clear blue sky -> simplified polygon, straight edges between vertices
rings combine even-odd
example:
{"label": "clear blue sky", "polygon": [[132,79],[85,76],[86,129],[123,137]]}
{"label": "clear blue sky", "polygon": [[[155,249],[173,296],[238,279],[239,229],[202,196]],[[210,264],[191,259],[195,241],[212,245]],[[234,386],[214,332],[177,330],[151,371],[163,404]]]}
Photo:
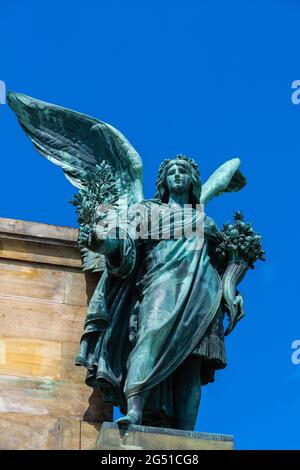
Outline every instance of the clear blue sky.
{"label": "clear blue sky", "polygon": [[[197,429],[206,432],[234,434],[237,449],[300,449],[299,427],[300,401],[300,367],[291,363],[291,341],[300,338],[300,312],[296,295],[298,291],[299,240],[300,107],[291,103],[291,83],[300,78],[300,3],[294,0],[147,0],[74,1],[0,0],[0,79],[5,81],[8,89],[77,110],[109,122],[123,132],[144,158],[146,198],[153,195],[156,173],[161,159],[182,152],[197,159],[204,181],[224,160],[239,156],[249,184],[239,193],[221,196],[207,205],[207,213],[221,225],[239,208],[263,235],[268,260],[247,275],[240,288],[245,298],[246,316],[227,340],[228,368],[216,374],[216,382],[204,388]],[[1,161],[0,216],[54,224],[76,226],[75,208],[68,203],[75,191],[60,170],[37,154],[7,105],[0,108],[0,153]]]}

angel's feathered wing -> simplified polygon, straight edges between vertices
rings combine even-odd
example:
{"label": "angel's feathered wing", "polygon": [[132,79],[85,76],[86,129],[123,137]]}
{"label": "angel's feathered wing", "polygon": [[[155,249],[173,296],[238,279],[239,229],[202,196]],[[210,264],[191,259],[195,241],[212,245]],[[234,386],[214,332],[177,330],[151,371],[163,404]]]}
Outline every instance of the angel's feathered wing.
{"label": "angel's feathered wing", "polygon": [[225,192],[235,192],[240,190],[246,185],[247,181],[245,177],[239,169],[241,162],[237,157],[226,162],[217,169],[208,179],[204,184],[202,188],[201,198],[200,203],[205,204],[214,197],[222,194]]}
{"label": "angel's feathered wing", "polygon": [[[94,170],[95,166],[105,160],[111,165],[122,188],[122,197],[126,196],[131,204],[140,202],[143,198],[143,163],[138,153],[121,133],[110,125],[96,119],[65,108],[44,102],[25,95],[9,92],[7,96],[8,104],[16,114],[21,126],[36,148],[41,154],[53,163],[62,168],[67,179],[77,188],[81,188],[87,173]],[[102,257],[84,248],[83,257],[84,269],[96,271],[104,269]]]}

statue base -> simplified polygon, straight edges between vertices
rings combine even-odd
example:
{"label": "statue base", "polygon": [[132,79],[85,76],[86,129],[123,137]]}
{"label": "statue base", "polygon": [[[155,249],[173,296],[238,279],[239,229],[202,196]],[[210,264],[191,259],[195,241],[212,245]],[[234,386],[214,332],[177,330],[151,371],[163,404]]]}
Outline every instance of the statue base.
{"label": "statue base", "polygon": [[108,422],[103,422],[94,450],[233,450],[233,436],[229,435],[215,434],[189,431],[134,425],[126,426]]}

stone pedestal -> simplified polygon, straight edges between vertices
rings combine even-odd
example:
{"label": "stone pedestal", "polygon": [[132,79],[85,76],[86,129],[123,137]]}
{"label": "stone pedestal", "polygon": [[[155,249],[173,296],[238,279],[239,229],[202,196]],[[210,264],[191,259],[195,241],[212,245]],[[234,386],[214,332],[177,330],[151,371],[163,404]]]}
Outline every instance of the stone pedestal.
{"label": "stone pedestal", "polygon": [[233,450],[233,436],[229,435],[213,434],[204,433],[143,426],[135,426],[123,427],[119,426],[115,423],[106,422],[102,424],[95,448],[98,450]]}
{"label": "stone pedestal", "polygon": [[88,301],[99,277],[95,274],[85,275],[81,270],[81,262],[77,242],[77,229],[0,218],[0,449],[86,449],[94,445],[102,422],[112,420],[112,406],[104,405],[101,395],[85,385],[85,369],[74,366],[74,359],[77,354]]}

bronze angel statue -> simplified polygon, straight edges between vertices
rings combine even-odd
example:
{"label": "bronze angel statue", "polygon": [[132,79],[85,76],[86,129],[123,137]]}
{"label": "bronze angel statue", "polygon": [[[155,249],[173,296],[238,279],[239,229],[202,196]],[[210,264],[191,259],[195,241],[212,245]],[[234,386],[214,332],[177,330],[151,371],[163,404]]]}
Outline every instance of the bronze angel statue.
{"label": "bronze angel statue", "polygon": [[[8,102],[25,132],[39,152],[53,163],[61,167],[66,177],[79,191],[75,201],[80,221],[79,242],[85,271],[100,271],[104,255],[106,266],[89,304],[76,364],[87,368],[86,384],[101,389],[105,401],[119,407],[124,416],[117,421],[121,424],[139,424],[189,430],[194,430],[199,405],[202,386],[214,381],[215,370],[226,367],[224,338],[244,315],[242,295],[236,289],[249,267],[253,268],[255,261],[264,255],[259,236],[243,218],[242,213],[237,212],[232,223],[227,222],[220,231],[212,219],[196,208],[205,208],[209,200],[225,192],[239,191],[247,182],[240,170],[240,160],[236,158],[227,161],[202,184],[197,162],[183,154],[163,161],[159,170],[153,199],[143,200],[143,162],[138,153],[123,135],[110,125],[91,117],[20,94],[9,92]],[[148,214],[160,214],[167,209],[172,216],[156,218],[157,227],[140,223]],[[130,208],[135,208],[127,218],[112,217],[115,208],[124,205],[124,199]],[[194,225],[201,219],[203,238],[199,245],[199,234],[192,231],[187,236],[183,230],[187,224]],[[229,324],[224,333],[224,315],[228,316]],[[143,224],[142,236],[137,237],[135,232]],[[181,216],[188,206],[188,217]],[[154,227],[159,236],[153,237]]]}

